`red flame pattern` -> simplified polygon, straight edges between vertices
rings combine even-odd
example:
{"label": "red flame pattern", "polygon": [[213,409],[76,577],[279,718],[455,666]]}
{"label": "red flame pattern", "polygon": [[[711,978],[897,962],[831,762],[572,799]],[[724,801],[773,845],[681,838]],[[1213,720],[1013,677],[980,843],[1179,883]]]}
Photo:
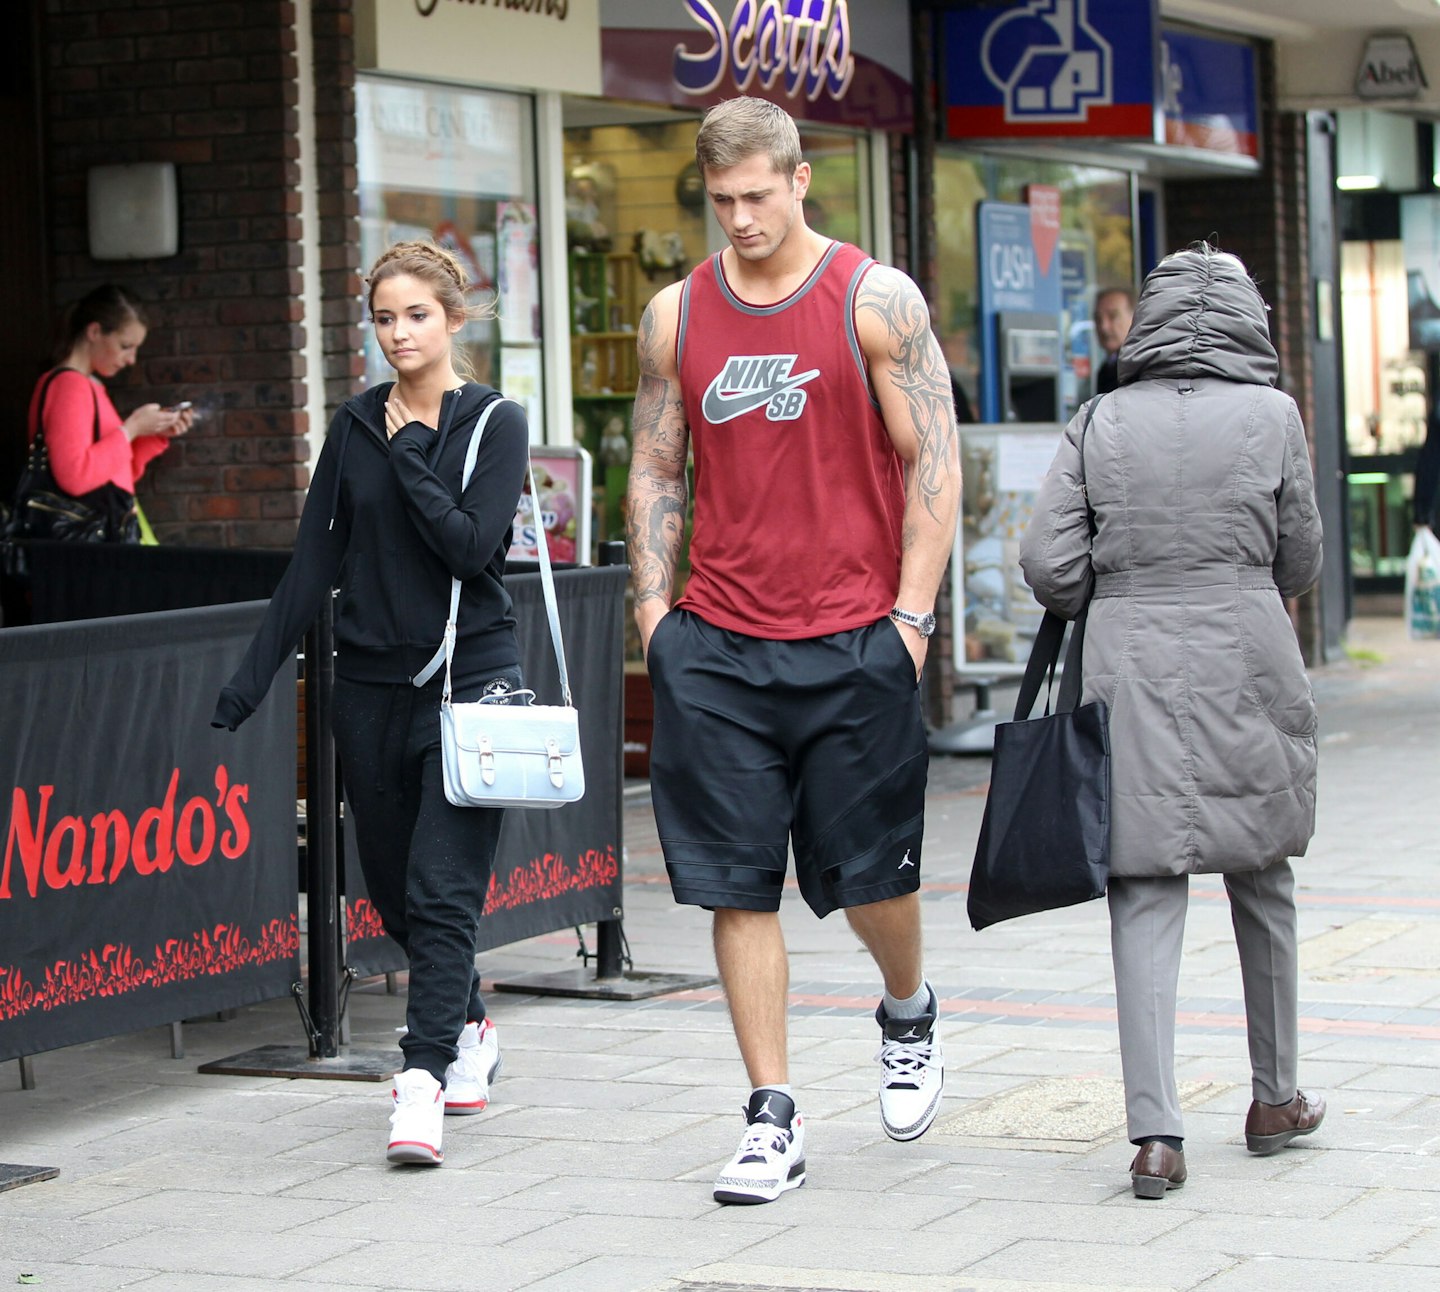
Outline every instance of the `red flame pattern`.
{"label": "red flame pattern", "polygon": [[0,1022],[21,1017],[35,1010],[48,1011],[95,998],[118,996],[147,987],[159,988],[185,980],[228,974],[248,966],[268,963],[299,955],[298,917],[293,914],[266,922],[253,940],[235,926],[222,924],[156,945],[149,960],[126,945],[107,944],[98,951],[91,949],[73,960],[61,960],[46,968],[40,986],[31,985],[17,966],[0,966]]}
{"label": "red flame pattern", "polygon": [[[565,857],[550,853],[514,868],[502,885],[492,874],[483,913],[511,910],[573,892],[613,884],[619,876],[619,869],[614,845],[603,848],[582,850],[573,866]],[[346,899],[346,934],[348,942],[385,937],[386,933],[378,911],[367,898]]]}
{"label": "red flame pattern", "polygon": [[562,856],[550,853],[515,868],[507,877],[503,887],[492,874],[484,911],[491,914],[554,898],[566,893],[609,885],[617,880],[619,869],[614,846],[609,844],[603,849],[586,849],[579,853],[573,866]]}
{"label": "red flame pattern", "polygon": [[346,941],[353,942],[365,939],[382,938],[386,935],[382,920],[378,910],[371,901],[365,898],[346,899]]}

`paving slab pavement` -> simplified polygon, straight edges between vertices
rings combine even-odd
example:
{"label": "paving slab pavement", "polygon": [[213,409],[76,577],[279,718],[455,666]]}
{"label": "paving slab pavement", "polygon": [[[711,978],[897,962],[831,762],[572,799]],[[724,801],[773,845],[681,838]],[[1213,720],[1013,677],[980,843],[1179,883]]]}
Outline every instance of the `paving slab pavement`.
{"label": "paving slab pavement", "polygon": [[[973,933],[965,916],[965,887],[989,769],[986,758],[937,758],[932,764],[923,894],[929,974],[941,997],[948,1068],[944,1111],[929,1135],[905,1146],[883,1136],[875,1105],[875,971],[839,916],[815,922],[792,888],[781,911],[792,958],[791,1076],[807,1121],[808,1184],[767,1207],[721,1208],[710,1199],[711,1177],[735,1146],[746,1088],[721,994],[707,988],[630,1004],[493,993],[507,1069],[484,1116],[448,1120],[443,1168],[388,1168],[383,1159],[388,1086],[340,1081],[202,1076],[196,1066],[258,1045],[302,1043],[294,1006],[282,1000],[185,1028],[186,1059],[170,1059],[168,1031],[149,1031],[34,1057],[38,1089],[21,1091],[15,1064],[0,1066],[0,1162],[55,1165],[58,1178],[0,1192],[0,1286],[197,1292],[419,1290],[566,1292],[1077,1292],[1096,1289],[1303,1292],[1435,1289],[1440,1273],[1440,644],[1405,641],[1399,620],[1360,619],[1350,628],[1357,658],[1316,672],[1322,747],[1318,836],[1297,869],[1302,947],[1301,1080],[1328,1092],[1330,1113],[1319,1134],[1267,1159],[1249,1157],[1240,1131],[1249,1097],[1240,986],[1223,887],[1216,878],[1193,881],[1181,991],[1178,1061],[1187,1109],[1188,1185],[1158,1202],[1135,1201],[1129,1189],[1105,908],[1098,902]],[[627,801],[626,929],[638,970],[712,972],[706,913],[672,904],[644,794]],[[486,953],[478,960],[486,982],[570,967],[575,938],[558,933]],[[405,1002],[376,980],[351,993],[352,1043],[390,1048]]]}

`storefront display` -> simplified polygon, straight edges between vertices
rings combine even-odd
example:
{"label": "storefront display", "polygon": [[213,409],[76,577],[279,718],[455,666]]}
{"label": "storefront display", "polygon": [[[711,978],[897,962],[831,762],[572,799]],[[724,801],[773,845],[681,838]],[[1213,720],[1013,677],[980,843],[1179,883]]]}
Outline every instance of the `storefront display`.
{"label": "storefront display", "polygon": [[[540,355],[539,257],[533,116],[530,98],[522,95],[421,85],[367,76],[357,82],[357,152],[361,214],[361,261],[368,266],[392,241],[427,238],[450,250],[463,262],[472,281],[470,300],[476,308],[496,307],[496,317],[471,321],[460,336],[462,351],[480,381],[503,387],[508,395],[525,405],[532,425],[543,425]],[[366,320],[365,336],[366,380],[385,380],[390,371]]]}
{"label": "storefront display", "polygon": [[1351,571],[1361,588],[1399,587],[1411,541],[1416,459],[1426,438],[1428,406],[1427,376],[1433,352],[1440,348],[1440,197],[1416,194],[1399,199],[1401,239],[1349,240],[1341,245],[1341,321],[1345,343],[1344,399]]}

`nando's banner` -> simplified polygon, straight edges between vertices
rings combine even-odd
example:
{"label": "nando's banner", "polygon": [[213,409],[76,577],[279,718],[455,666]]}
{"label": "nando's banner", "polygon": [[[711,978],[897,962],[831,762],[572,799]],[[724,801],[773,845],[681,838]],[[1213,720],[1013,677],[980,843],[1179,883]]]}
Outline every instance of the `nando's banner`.
{"label": "nando's banner", "polygon": [[[560,929],[611,918],[622,901],[619,827],[623,612],[628,566],[556,571],[555,582],[568,671],[579,718],[587,791],[582,801],[555,810],[506,812],[476,949],[484,950]],[[350,829],[344,830],[347,964],[365,977],[407,967],[399,946],[385,935],[378,914],[366,892]],[[507,578],[517,621],[526,684],[537,692],[538,703],[560,703],[558,675],[550,641],[539,575],[525,574]]]}
{"label": "nando's banner", "polygon": [[299,940],[296,913],[295,692],[280,679],[259,712],[234,735],[208,726],[216,694],[237,664],[264,611],[261,602],[0,631],[0,979],[0,1061],[285,995],[298,975]]}

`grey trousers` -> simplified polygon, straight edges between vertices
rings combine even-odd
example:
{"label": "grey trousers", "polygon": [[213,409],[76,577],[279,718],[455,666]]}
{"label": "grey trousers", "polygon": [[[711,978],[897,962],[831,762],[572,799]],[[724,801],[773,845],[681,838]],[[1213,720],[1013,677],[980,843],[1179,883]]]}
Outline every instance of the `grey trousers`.
{"label": "grey trousers", "polygon": [[[1129,1138],[1134,1142],[1162,1135],[1180,1137],[1184,1134],[1175,1077],[1174,1045],[1178,979],[1188,898],[1188,876],[1154,878],[1111,878],[1108,889],[1119,1033]],[[1293,1099],[1297,1088],[1298,1008],[1297,928],[1293,872],[1289,861],[1280,861],[1263,870],[1228,874],[1224,876],[1242,975],[1254,1099],[1276,1105]]]}

